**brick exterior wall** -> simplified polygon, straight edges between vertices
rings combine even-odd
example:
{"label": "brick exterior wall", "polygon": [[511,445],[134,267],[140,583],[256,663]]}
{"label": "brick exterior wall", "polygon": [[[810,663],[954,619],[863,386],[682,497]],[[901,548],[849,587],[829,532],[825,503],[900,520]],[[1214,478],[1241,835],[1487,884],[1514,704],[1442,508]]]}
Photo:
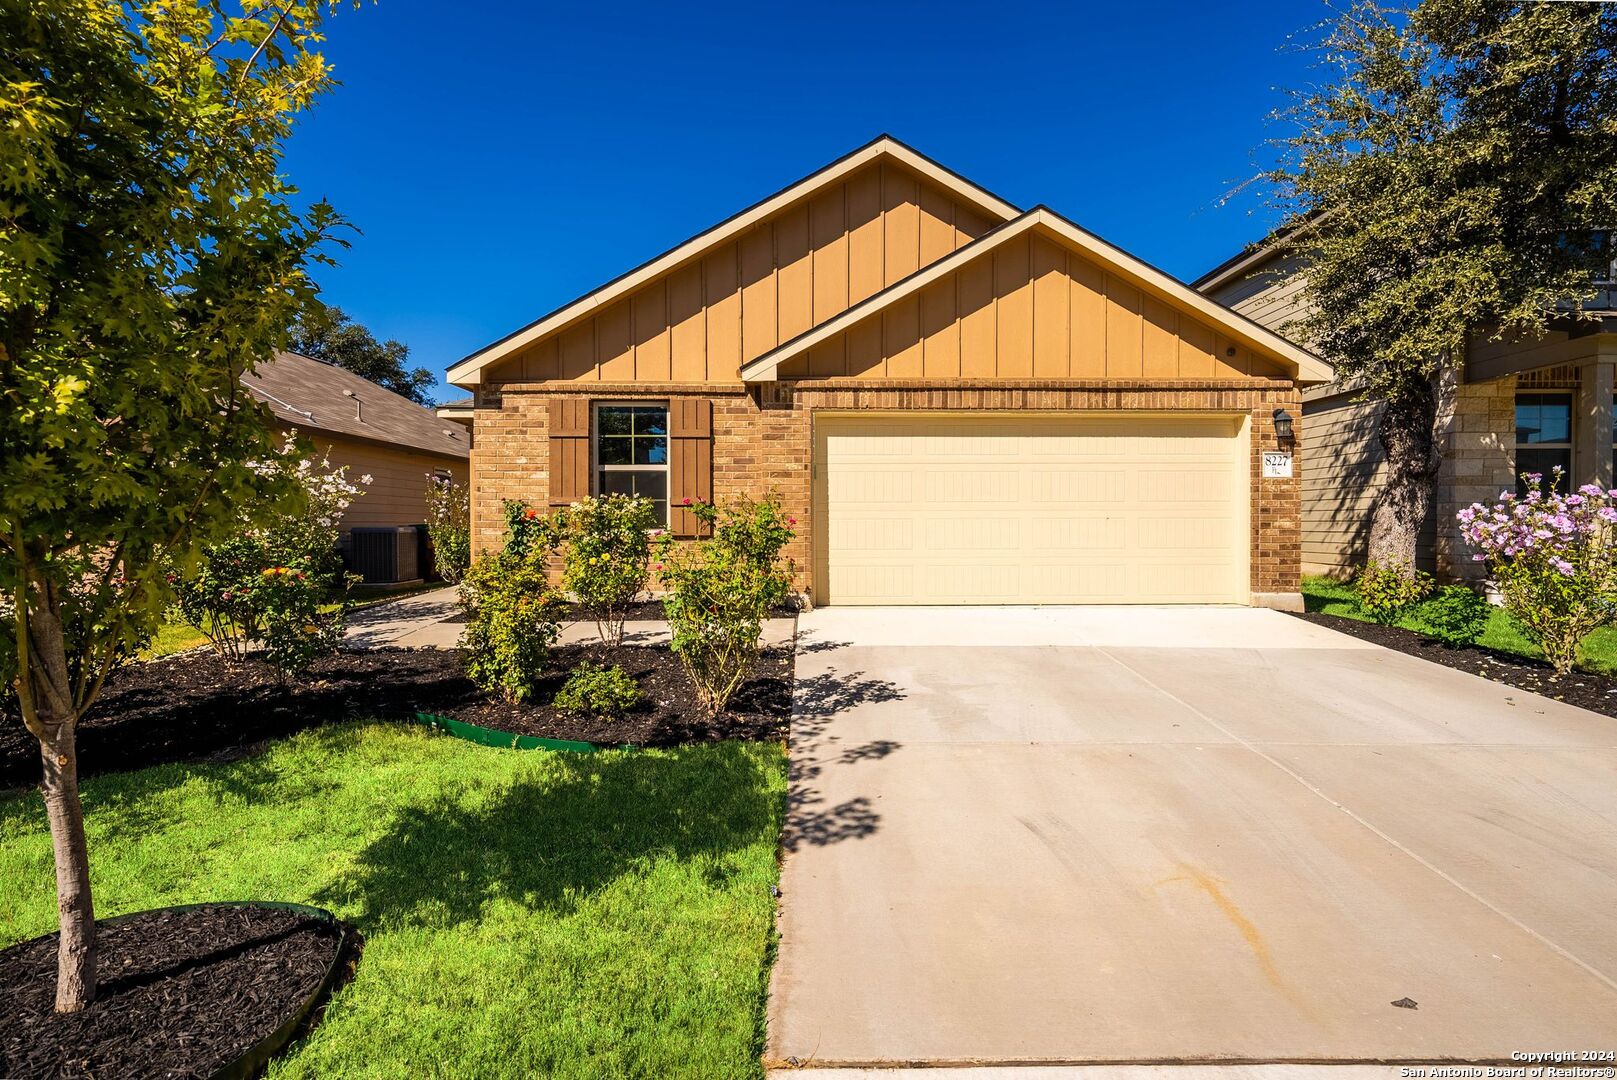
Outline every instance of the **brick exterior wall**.
{"label": "brick exterior wall", "polygon": [[1114,380],[1089,384],[1031,380],[977,385],[838,380],[774,382],[750,390],[740,385],[505,383],[478,390],[475,419],[476,445],[472,516],[474,553],[495,548],[502,542],[502,500],[518,498],[543,505],[547,494],[547,401],[557,393],[599,400],[668,399],[691,395],[713,400],[714,495],[717,500],[775,492],[798,522],[799,535],[787,553],[799,567],[799,587],[812,588],[812,418],[815,410],[1064,411],[1122,411],[1247,413],[1251,438],[1250,584],[1253,594],[1296,594],[1300,586],[1300,466],[1289,479],[1262,479],[1261,452],[1277,449],[1272,420],[1274,409],[1285,408],[1296,420],[1295,455],[1303,437],[1299,393],[1291,381],[1259,379],[1178,381]]}

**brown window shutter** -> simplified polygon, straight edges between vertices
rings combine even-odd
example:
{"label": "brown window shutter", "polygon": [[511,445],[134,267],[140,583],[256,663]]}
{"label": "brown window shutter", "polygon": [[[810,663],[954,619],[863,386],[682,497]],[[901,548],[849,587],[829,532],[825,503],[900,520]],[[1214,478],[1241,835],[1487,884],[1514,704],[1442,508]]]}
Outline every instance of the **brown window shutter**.
{"label": "brown window shutter", "polygon": [[680,505],[685,500],[711,502],[713,497],[712,480],[712,401],[700,398],[673,399],[669,406],[670,464],[670,528],[675,536],[694,537],[705,535],[705,526],[691,510]]}
{"label": "brown window shutter", "polygon": [[557,396],[548,402],[549,502],[552,506],[568,504],[590,496],[590,428],[591,412],[589,399]]}

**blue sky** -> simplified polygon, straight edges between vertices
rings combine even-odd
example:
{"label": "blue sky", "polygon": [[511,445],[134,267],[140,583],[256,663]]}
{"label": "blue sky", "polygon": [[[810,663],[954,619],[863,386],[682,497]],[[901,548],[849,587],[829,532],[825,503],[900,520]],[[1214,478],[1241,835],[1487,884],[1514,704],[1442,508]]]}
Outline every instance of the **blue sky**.
{"label": "blue sky", "polygon": [[327,301],[412,348],[412,361],[438,372],[464,355],[700,231],[885,131],[1022,207],[1043,203],[1176,276],[1191,279],[1263,232],[1272,219],[1254,197],[1221,203],[1231,186],[1253,175],[1275,130],[1266,117],[1310,72],[1310,60],[1287,45],[1328,13],[1313,0],[1283,2],[1083,4],[826,3],[795,5],[631,5],[383,0],[332,19],[325,50],[343,84],[302,121],[289,146],[286,169],[305,195],[326,197],[363,232],[320,277]]}

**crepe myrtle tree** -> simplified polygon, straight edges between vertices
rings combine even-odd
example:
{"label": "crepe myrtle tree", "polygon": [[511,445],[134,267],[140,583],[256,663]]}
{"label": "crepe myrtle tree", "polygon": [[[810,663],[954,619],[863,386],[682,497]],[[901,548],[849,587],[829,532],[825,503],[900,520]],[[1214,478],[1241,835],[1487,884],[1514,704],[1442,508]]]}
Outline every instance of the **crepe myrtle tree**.
{"label": "crepe myrtle tree", "polygon": [[249,464],[272,454],[269,417],[241,387],[242,373],[269,356],[315,291],[306,272],[340,221],[324,203],[300,210],[279,166],[293,118],[331,85],[328,66],[312,48],[328,4],[245,1],[232,11],[214,0],[0,0],[0,476],[0,586],[7,632],[0,639],[0,668],[16,693],[15,710],[41,747],[43,796],[53,843],[60,924],[57,1010],[82,1011],[96,993],[96,946],[87,848],[77,781],[76,727],[107,678],[155,630],[168,599],[165,567],[191,565],[202,548],[241,527],[243,509],[274,505],[287,493]]}
{"label": "crepe myrtle tree", "polygon": [[1313,44],[1320,74],[1279,113],[1278,161],[1266,180],[1285,221],[1274,241],[1303,288],[1308,314],[1282,328],[1333,361],[1338,379],[1382,406],[1378,435],[1387,465],[1386,481],[1372,517],[1368,556],[1377,564],[1414,566],[1416,536],[1429,511],[1440,458],[1434,425],[1473,337],[1538,336],[1553,324],[1591,318],[1583,309],[1592,294],[1590,264],[1611,261],[1604,241],[1617,218],[1617,140],[1612,123],[1617,92],[1617,5],[1455,0],[1401,4],[1359,0],[1339,9]]}

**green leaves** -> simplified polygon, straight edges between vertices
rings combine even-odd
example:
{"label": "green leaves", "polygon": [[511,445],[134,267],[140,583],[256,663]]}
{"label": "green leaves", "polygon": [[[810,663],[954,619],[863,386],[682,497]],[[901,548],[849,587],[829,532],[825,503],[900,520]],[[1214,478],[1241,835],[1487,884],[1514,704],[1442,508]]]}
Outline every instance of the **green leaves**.
{"label": "green leaves", "polygon": [[329,67],[311,50],[328,4],[244,2],[235,14],[210,0],[111,3],[104,0],[0,0],[0,470],[0,593],[30,610],[53,605],[66,612],[68,664],[79,701],[87,705],[102,674],[129,654],[159,621],[168,595],[163,563],[195,564],[197,552],[270,506],[273,484],[248,464],[272,452],[269,415],[241,387],[241,375],[276,348],[316,291],[307,271],[343,223],[327,205],[302,208],[281,170],[282,148],[296,116],[331,86]]}
{"label": "green leaves", "polygon": [[1305,280],[1313,312],[1291,327],[1371,396],[1394,397],[1432,376],[1444,356],[1459,358],[1471,336],[1539,335],[1550,312],[1579,317],[1592,292],[1586,258],[1567,240],[1617,221],[1617,9],[1610,5],[1503,3],[1496,0],[1426,0],[1410,10],[1358,2],[1330,26],[1317,48],[1328,77],[1279,115],[1289,130],[1280,140],[1281,165],[1269,175],[1290,229],[1280,242]]}

